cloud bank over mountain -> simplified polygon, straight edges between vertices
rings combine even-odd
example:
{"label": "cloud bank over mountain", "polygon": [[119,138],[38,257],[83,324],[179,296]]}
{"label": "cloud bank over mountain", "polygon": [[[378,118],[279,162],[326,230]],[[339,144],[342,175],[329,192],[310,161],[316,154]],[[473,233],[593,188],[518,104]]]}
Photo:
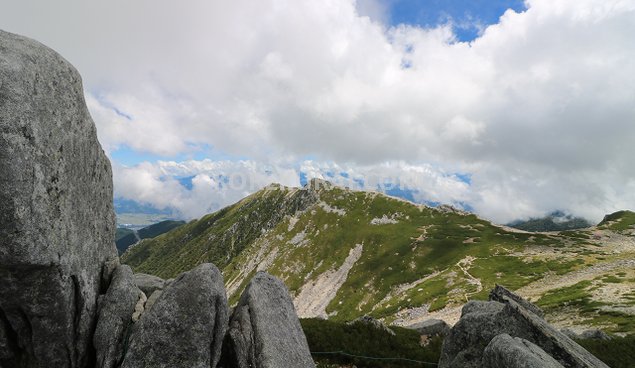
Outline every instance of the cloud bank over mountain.
{"label": "cloud bank over mountain", "polygon": [[[88,103],[97,125],[101,142],[111,154],[124,147],[165,157],[194,153],[206,146],[216,171],[255,173],[259,184],[277,181],[287,184],[299,184],[302,165],[341,166],[349,173],[384,172],[420,176],[417,200],[465,204],[480,215],[501,222],[563,209],[593,220],[620,208],[635,208],[635,103],[635,0],[528,0],[524,12],[507,11],[497,24],[486,27],[480,37],[469,43],[459,42],[450,23],[431,28],[382,24],[381,7],[364,0],[361,15],[354,0],[297,1],[283,0],[169,3],[146,0],[134,1],[42,3],[28,0],[4,5],[1,19],[4,29],[36,37],[69,57],[84,76]],[[164,172],[169,165],[157,161],[132,167],[115,166],[116,189],[119,195],[159,205],[172,205],[191,216],[238,199],[245,193],[220,190],[205,161],[181,163],[194,178],[188,187]],[[454,173],[470,174],[469,182],[459,179]],[[244,159],[217,160],[220,155]],[[25,24],[17,14],[31,17]]]}
{"label": "cloud bank over mountain", "polygon": [[463,209],[472,199],[469,185],[466,178],[456,174],[446,173],[429,165],[412,165],[401,162],[379,165],[350,165],[342,166],[337,164],[316,162],[308,160],[292,166],[285,164],[272,165],[253,161],[215,161],[206,159],[199,161],[192,160],[180,162],[168,161],[161,161],[154,163],[145,162],[133,167],[114,165],[115,196],[119,197],[132,198],[142,203],[148,203],[160,209],[173,209],[184,218],[191,219],[215,211],[273,183],[294,187],[305,185],[310,178],[320,178],[338,185],[354,189],[379,191],[406,198],[415,202],[431,204],[450,204]]}

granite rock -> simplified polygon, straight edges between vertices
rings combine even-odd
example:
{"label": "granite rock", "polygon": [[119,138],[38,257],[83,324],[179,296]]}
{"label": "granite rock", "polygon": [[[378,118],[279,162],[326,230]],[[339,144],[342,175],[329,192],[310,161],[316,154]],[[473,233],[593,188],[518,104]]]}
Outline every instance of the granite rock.
{"label": "granite rock", "polygon": [[74,67],[52,50],[28,38],[0,31],[0,168],[0,240],[0,311],[4,332],[0,333],[9,349],[3,356],[13,356],[4,366],[37,367],[85,367],[91,363],[91,343],[96,317],[98,296],[108,284],[101,281],[109,279],[104,264],[117,258],[114,244],[115,222],[113,207],[112,177],[110,164],[97,139],[95,126],[85,104],[81,79]]}
{"label": "granite rock", "polygon": [[182,274],[166,287],[151,309],[142,314],[140,319],[133,327],[129,346],[122,365],[123,368],[149,367],[158,368],[204,368],[215,367],[220,358],[223,339],[227,328],[228,316],[228,306],[222,276],[219,270],[212,264],[203,264],[190,271]]}
{"label": "granite rock", "polygon": [[124,344],[128,337],[133,320],[132,316],[135,310],[135,306],[143,295],[134,282],[132,270],[126,265],[122,265],[115,269],[110,286],[106,294],[100,299],[97,325],[93,339],[96,352],[96,368],[114,368],[120,363],[123,357]]}
{"label": "granite rock", "polygon": [[250,282],[243,294],[232,316],[224,347],[222,367],[227,368],[277,368],[281,367],[296,368],[315,368],[305,336],[295,311],[294,305],[284,284],[279,279],[260,271]]}

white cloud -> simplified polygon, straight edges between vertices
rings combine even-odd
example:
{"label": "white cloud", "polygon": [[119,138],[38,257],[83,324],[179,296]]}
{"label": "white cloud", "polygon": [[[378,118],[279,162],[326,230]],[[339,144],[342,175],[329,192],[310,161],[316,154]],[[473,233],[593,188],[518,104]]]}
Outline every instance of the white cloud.
{"label": "white cloud", "polygon": [[[635,95],[635,0],[528,0],[525,13],[508,12],[471,44],[457,42],[449,25],[427,30],[410,26],[388,27],[380,22],[385,13],[378,1],[331,0],[317,1],[275,0],[222,2],[197,0],[181,3],[151,0],[94,2],[71,0],[62,3],[27,0],[3,4],[0,21],[5,29],[34,37],[57,49],[79,68],[85,78],[89,104],[97,123],[101,141],[110,151],[123,144],[135,149],[168,156],[189,151],[193,145],[209,145],[218,151],[263,162],[297,162],[308,155],[320,162],[351,162],[350,170],[365,168],[388,172],[395,166],[438,167],[447,172],[471,172],[473,183],[466,189],[457,189],[442,179],[424,188],[446,202],[468,202],[481,214],[500,222],[564,208],[597,221],[606,211],[635,207],[634,187]],[[158,181],[154,174],[135,184],[133,178],[126,179],[121,171],[117,188],[147,198],[159,188],[171,188],[175,183]],[[190,196],[177,191],[165,200],[186,208]],[[206,188],[217,184],[202,177],[197,187]],[[414,171],[400,167],[403,175]]]}
{"label": "white cloud", "polygon": [[169,208],[175,210],[186,219],[197,218],[233,203],[271,183],[275,182],[288,186],[300,186],[300,180],[295,170],[287,168],[261,164],[251,161],[218,161],[206,160],[196,161],[192,160],[183,162],[161,161],[154,164],[144,163],[131,167],[114,164],[115,197],[121,197],[152,205],[159,209]]}
{"label": "white cloud", "polygon": [[454,174],[444,172],[429,165],[414,166],[403,162],[395,162],[369,166],[351,165],[339,165],[335,163],[304,161],[298,165],[292,166],[283,163],[275,165],[261,163],[253,161],[234,161],[191,160],[183,162],[161,161],[154,164],[143,163],[133,167],[114,165],[115,189],[115,196],[136,200],[160,209],[169,208],[176,210],[183,217],[189,219],[198,217],[236,202],[246,196],[274,182],[293,187],[300,187],[302,174],[308,179],[318,178],[355,189],[390,192],[399,189],[411,193],[415,201],[425,203],[433,202],[453,204],[460,207],[470,199],[469,185]]}

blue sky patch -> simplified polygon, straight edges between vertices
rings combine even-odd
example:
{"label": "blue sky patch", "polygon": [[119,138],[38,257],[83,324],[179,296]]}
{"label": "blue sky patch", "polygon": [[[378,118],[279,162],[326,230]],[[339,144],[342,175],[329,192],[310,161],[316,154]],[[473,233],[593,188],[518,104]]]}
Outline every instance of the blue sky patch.
{"label": "blue sky patch", "polygon": [[468,173],[456,173],[453,175],[461,181],[469,185],[473,184],[472,183],[472,174]]}
{"label": "blue sky patch", "polygon": [[186,177],[178,178],[178,180],[181,186],[182,186],[188,190],[192,190],[193,188],[193,183],[192,181],[195,176],[190,176]]}
{"label": "blue sky patch", "polygon": [[394,26],[401,24],[415,25],[427,28],[449,23],[453,24],[455,34],[460,41],[471,41],[478,37],[483,28],[489,25],[498,23],[499,18],[508,8],[520,13],[526,9],[523,0],[382,0],[382,2],[387,3],[390,14],[390,23]]}
{"label": "blue sky patch", "polygon": [[411,189],[392,188],[387,190],[386,189],[385,194],[395,197],[402,198],[408,200],[412,202],[416,202],[414,195],[419,191]]}

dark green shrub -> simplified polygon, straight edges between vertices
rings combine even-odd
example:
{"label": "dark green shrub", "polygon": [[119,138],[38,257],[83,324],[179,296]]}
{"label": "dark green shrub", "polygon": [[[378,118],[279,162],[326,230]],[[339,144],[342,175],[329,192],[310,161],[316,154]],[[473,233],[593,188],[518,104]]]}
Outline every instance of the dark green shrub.
{"label": "dark green shrub", "polygon": [[[330,364],[352,364],[360,368],[397,368],[420,367],[434,367],[439,360],[442,341],[439,337],[431,339],[425,347],[421,347],[421,336],[415,331],[398,327],[389,327],[395,334],[365,323],[356,323],[350,324],[318,319],[302,319],[301,323],[307,338],[314,360],[321,366],[326,367]],[[427,362],[435,364],[424,364],[420,362]]]}

